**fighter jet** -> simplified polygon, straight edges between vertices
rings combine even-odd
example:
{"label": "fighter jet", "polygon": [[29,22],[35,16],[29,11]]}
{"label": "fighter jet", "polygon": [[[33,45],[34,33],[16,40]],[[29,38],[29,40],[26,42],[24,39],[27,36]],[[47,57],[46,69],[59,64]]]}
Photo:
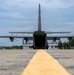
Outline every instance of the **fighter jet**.
{"label": "fighter jet", "polygon": [[13,35],[9,36],[0,36],[0,38],[10,38],[11,42],[13,42],[14,38],[23,38],[23,40],[26,40],[26,44],[28,40],[33,40],[33,47],[32,45],[33,49],[48,49],[49,45],[48,47],[48,40],[51,39],[55,41],[56,40],[62,38],[67,38],[72,39],[74,36],[47,36],[47,34],[60,33],[58,34],[65,33],[72,33],[70,32],[48,32],[42,31],[41,22],[41,7],[39,3],[38,19],[38,30],[33,32],[10,32],[8,33],[15,34],[33,34],[33,36],[11,36]]}

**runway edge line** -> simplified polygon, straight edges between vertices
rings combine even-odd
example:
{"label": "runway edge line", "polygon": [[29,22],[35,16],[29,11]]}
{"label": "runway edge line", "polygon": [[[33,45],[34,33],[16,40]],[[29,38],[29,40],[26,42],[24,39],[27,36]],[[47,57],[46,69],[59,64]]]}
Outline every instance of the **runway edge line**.
{"label": "runway edge line", "polygon": [[36,53],[30,61],[26,67],[21,74],[22,75],[71,75],[71,74],[67,72],[67,71],[63,66],[59,64],[57,60],[56,60],[49,54],[44,50],[41,50],[41,49],[36,52]]}

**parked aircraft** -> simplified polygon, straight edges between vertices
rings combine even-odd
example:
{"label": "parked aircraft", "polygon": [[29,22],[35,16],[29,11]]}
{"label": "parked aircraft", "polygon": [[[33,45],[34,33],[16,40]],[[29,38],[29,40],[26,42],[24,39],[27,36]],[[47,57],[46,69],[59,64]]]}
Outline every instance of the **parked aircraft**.
{"label": "parked aircraft", "polygon": [[33,36],[11,36],[13,35],[9,36],[0,36],[0,38],[10,38],[11,42],[13,42],[14,38],[23,38],[23,40],[26,40],[26,44],[28,40],[33,40],[33,47],[32,45],[33,49],[48,49],[49,45],[48,47],[48,40],[52,39],[52,40],[56,41],[55,40],[62,38],[69,38],[69,40],[73,38],[74,36],[47,36],[47,34],[60,33],[58,34],[65,33],[71,33],[69,32],[48,32],[42,31],[41,27],[42,29],[41,24],[41,8],[39,3],[39,7],[38,18],[38,30],[33,32],[10,32],[8,33],[15,34],[33,34]]}

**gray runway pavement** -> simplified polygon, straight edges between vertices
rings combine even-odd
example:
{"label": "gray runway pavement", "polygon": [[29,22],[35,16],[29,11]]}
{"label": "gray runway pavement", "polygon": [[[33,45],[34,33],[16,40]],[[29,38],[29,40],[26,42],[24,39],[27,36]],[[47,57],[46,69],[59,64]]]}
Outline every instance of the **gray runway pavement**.
{"label": "gray runway pavement", "polygon": [[[73,75],[74,75],[74,50],[50,50],[52,51],[47,51],[50,55],[54,57],[61,65],[67,69],[67,71]],[[57,69],[57,68],[56,67],[56,69]]]}
{"label": "gray runway pavement", "polygon": [[21,73],[24,69],[33,56],[34,55],[36,51],[34,50],[0,50],[0,75],[20,75]]}
{"label": "gray runway pavement", "polygon": [[[0,75],[20,75],[28,63],[36,52],[38,50],[32,50],[28,49],[30,50],[26,49],[28,50],[0,50]],[[45,50],[52,56],[63,66],[73,75],[74,75],[74,50]]]}

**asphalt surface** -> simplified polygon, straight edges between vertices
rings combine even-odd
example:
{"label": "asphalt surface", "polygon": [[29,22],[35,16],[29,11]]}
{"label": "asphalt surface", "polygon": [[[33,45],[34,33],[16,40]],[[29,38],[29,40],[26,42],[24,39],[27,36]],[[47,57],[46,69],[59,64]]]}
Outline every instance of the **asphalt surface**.
{"label": "asphalt surface", "polygon": [[[31,50],[33,49],[29,50],[31,49],[27,49],[25,50],[0,50],[0,75],[20,75],[25,68],[26,67],[33,56],[37,51],[38,50]],[[62,66],[66,68],[68,72],[69,72],[73,75],[74,75],[74,50],[46,50],[49,54],[55,58]]]}
{"label": "asphalt surface", "polygon": [[[66,68],[67,71],[73,75],[74,75],[74,50],[50,50],[52,51],[47,51],[50,55],[54,57],[62,66]],[[56,67],[56,69],[57,69],[57,68]]]}
{"label": "asphalt surface", "polygon": [[35,53],[37,51],[31,50],[0,50],[0,75],[20,75],[28,63],[31,59]]}

